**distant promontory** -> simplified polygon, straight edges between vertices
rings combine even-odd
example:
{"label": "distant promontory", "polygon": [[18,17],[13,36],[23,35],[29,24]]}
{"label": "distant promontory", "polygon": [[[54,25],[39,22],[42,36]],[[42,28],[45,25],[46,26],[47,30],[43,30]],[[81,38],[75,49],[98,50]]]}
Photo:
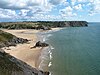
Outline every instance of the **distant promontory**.
{"label": "distant promontory", "polygon": [[83,27],[88,26],[88,22],[84,21],[34,21],[36,22],[32,21],[25,21],[23,22],[1,22],[0,24],[0,28],[11,29],[33,29],[40,30],[41,29],[46,30],[50,30],[51,28],[62,27]]}

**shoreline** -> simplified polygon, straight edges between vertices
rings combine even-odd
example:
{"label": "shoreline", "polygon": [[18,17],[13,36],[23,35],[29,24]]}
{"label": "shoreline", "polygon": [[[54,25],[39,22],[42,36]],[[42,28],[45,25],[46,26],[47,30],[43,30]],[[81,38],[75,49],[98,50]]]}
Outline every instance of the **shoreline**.
{"label": "shoreline", "polygon": [[50,45],[48,47],[44,47],[41,51],[40,60],[39,58],[39,63],[40,63],[38,67],[39,67],[39,70],[47,71],[48,73],[49,69],[49,68],[52,64],[51,60],[52,58],[52,54],[51,50],[55,48],[52,48],[52,47],[47,41],[50,36],[52,36],[52,33],[55,32],[59,31],[60,30],[64,28],[52,28],[52,30],[45,30],[44,32],[44,30],[40,32],[39,31],[38,37],[40,38],[38,38],[40,41],[48,43]]}
{"label": "shoreline", "polygon": [[37,33],[41,31],[37,30],[30,29],[16,30],[11,30],[3,29],[3,31],[10,33],[18,37],[30,40],[28,43],[21,44],[17,44],[17,46],[13,47],[15,46],[10,46],[9,49],[11,50],[7,50],[7,47],[1,48],[4,49],[5,52],[8,53],[13,56],[17,58],[18,59],[22,60],[22,61],[27,63],[29,65],[37,69],[38,69],[38,62],[37,58],[38,60],[41,53],[42,48],[36,48],[30,49],[31,47],[35,45],[35,44],[38,40],[37,37]]}
{"label": "shoreline", "polygon": [[[37,70],[50,71],[48,70],[49,66],[48,66],[50,62],[50,61],[45,65],[47,66],[44,66],[41,70],[40,68],[41,64],[40,66],[41,63],[43,65],[42,61],[41,57],[42,59],[42,53],[45,52],[46,52],[47,55],[50,55],[48,53],[50,52],[46,50],[50,48],[49,47],[47,48],[48,47],[44,48],[40,47],[41,48],[35,48],[29,49],[33,46],[34,46],[37,41],[40,41],[45,42],[48,37],[46,36],[49,31],[48,30],[44,31],[45,30],[39,30],[27,29],[15,30],[11,30],[3,29],[3,31],[10,33],[18,37],[30,40],[28,43],[21,44],[17,44],[17,46],[16,47],[12,46],[8,48],[10,48],[10,50],[5,50],[5,46],[3,49],[4,49],[6,53],[8,53],[13,56],[16,57],[16,58],[21,60],[34,68],[39,69]],[[63,28],[52,28],[52,30],[50,30],[50,32],[55,31],[61,30]],[[41,34],[42,32],[44,34]],[[45,34],[45,36],[42,35]],[[40,34],[38,34],[39,32]]]}

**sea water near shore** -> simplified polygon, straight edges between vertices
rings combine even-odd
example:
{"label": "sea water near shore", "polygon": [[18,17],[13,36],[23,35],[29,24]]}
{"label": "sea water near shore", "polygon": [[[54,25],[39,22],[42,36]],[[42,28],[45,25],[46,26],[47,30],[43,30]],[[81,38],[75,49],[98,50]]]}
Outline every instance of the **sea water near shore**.
{"label": "sea water near shore", "polygon": [[[51,64],[52,54],[51,50],[54,49],[49,43],[49,46],[48,47],[44,47],[41,52],[41,54],[39,58],[39,63],[38,61],[39,64],[38,69],[44,71],[49,71],[49,67],[53,64]],[[52,36],[52,33],[56,32],[60,30],[60,28],[56,29],[47,31],[39,32],[37,34],[38,40],[42,42],[48,43],[48,41],[46,41],[50,39],[48,38]]]}
{"label": "sea water near shore", "polygon": [[47,68],[48,66],[48,71],[50,71],[50,75],[100,75],[100,44],[100,23],[89,23],[89,26],[87,27],[68,27],[61,30],[55,31],[46,32],[41,34],[41,38],[42,37],[46,38],[41,40],[44,41],[50,44],[50,46],[49,47],[44,49],[41,54],[41,58],[40,58],[42,61],[39,67],[39,68],[43,70],[47,70],[46,66]]}

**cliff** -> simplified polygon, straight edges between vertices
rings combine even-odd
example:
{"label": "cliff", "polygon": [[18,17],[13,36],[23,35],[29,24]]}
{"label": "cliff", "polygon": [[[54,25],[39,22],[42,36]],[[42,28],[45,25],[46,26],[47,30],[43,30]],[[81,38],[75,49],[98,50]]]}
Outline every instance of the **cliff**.
{"label": "cliff", "polygon": [[49,72],[45,72],[38,70],[34,68],[33,68],[24,62],[18,59],[17,59],[14,57],[6,53],[2,50],[0,48],[0,75],[49,75]]}
{"label": "cliff", "polygon": [[85,21],[67,21],[69,22],[65,22],[65,26],[74,27],[83,27],[88,26],[88,23]]}
{"label": "cliff", "polygon": [[34,22],[4,22],[0,23],[0,28],[13,29],[37,29],[37,30],[41,29],[46,30],[50,30],[51,28],[58,27],[81,27],[88,26],[88,23],[85,21],[38,21]]}

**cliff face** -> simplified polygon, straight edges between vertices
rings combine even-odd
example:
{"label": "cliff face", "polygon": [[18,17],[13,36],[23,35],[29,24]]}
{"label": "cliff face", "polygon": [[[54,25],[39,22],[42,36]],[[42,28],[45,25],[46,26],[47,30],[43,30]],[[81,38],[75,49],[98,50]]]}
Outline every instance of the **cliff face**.
{"label": "cliff face", "polygon": [[70,27],[81,27],[86,26],[89,24],[85,21],[39,21],[35,22],[12,22],[0,23],[0,28],[11,29],[38,29],[36,30],[41,29],[46,30],[44,29],[50,30],[50,28],[55,27],[67,27],[65,26]]}
{"label": "cliff face", "polygon": [[6,53],[2,50],[0,50],[0,75],[49,75],[49,72],[44,72],[31,67],[32,66],[27,65],[26,63],[21,61],[22,60],[19,60],[12,56]]}
{"label": "cliff face", "polygon": [[67,21],[66,23],[65,21],[65,26],[70,27],[83,27],[88,26],[88,23],[85,21]]}

